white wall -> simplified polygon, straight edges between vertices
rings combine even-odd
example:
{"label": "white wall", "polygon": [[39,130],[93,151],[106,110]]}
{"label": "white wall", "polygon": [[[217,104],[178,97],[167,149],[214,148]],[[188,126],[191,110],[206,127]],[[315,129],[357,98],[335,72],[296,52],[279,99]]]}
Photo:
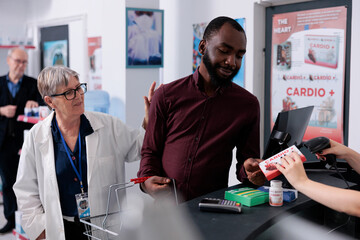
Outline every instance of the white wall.
{"label": "white wall", "polygon": [[360,152],[360,136],[359,138],[360,130],[360,113],[359,109],[360,97],[359,90],[360,92],[360,66],[360,45],[358,44],[360,41],[360,17],[359,13],[360,9],[360,1],[354,0],[352,2],[352,11],[351,48],[351,54],[350,77],[350,97],[349,120],[349,147],[353,148],[358,152]]}
{"label": "white wall", "polygon": [[[95,34],[98,36],[102,36],[102,52],[103,64],[102,75],[103,90],[108,91],[110,95],[111,101],[110,111],[115,112],[120,112],[119,117],[125,122],[125,108],[127,100],[126,99],[126,87],[125,56],[125,10],[125,1],[109,0],[106,1],[101,1],[103,4],[103,9],[102,14],[103,18],[103,22],[101,26],[102,31]],[[118,110],[111,110],[116,108]]]}
{"label": "white wall", "polygon": [[[28,0],[21,0],[5,1],[1,0],[0,3],[0,45],[10,44],[7,42],[12,39],[17,39],[22,38],[24,39],[26,35],[26,27],[27,15],[27,6]],[[0,49],[0,76],[7,74],[8,70],[8,66],[6,63],[6,58],[8,49]]]}

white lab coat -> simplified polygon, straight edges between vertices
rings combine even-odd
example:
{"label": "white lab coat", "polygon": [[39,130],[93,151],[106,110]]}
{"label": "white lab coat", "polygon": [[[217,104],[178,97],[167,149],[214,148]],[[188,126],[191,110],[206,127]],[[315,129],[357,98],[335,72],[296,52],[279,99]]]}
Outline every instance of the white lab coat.
{"label": "white lab coat", "polygon": [[[51,131],[51,123],[54,113],[52,113],[43,121],[35,125],[28,134],[24,142],[20,159],[16,182],[13,188],[16,194],[19,210],[23,212],[22,221],[23,228],[30,239],[36,239],[45,228],[46,234],[46,238],[52,240],[65,240],[63,221],[59,197],[58,184],[55,169],[54,149]],[[125,162],[130,162],[140,159],[140,153],[144,135],[144,130],[131,130],[122,122],[118,119],[106,114],[91,112],[86,112],[85,114],[95,132],[86,137],[87,167],[88,191],[91,217],[105,213],[107,204],[108,189],[109,185],[116,183],[120,183],[125,181]]]}

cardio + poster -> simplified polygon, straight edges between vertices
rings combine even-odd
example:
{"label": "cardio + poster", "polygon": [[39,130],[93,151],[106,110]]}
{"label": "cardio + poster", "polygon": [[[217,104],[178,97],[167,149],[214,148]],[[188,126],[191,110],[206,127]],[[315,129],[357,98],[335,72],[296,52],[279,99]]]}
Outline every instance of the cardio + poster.
{"label": "cardio + poster", "polygon": [[319,136],[324,136],[343,143],[343,125],[345,70],[345,55],[346,19],[347,9],[343,6],[311,10],[274,14],[272,28],[271,71],[270,110],[271,128],[274,125],[278,112],[314,105],[314,110],[304,137],[303,141]]}

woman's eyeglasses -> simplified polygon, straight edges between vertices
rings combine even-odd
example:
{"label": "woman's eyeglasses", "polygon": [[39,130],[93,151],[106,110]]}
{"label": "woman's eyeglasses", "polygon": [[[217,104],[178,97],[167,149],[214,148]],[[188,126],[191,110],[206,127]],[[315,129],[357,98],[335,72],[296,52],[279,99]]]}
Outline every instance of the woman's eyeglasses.
{"label": "woman's eyeglasses", "polygon": [[76,93],[77,91],[80,95],[84,95],[87,91],[87,85],[86,83],[82,83],[75,89],[71,89],[59,94],[54,94],[49,97],[63,96],[62,95],[68,100],[72,100],[76,97]]}

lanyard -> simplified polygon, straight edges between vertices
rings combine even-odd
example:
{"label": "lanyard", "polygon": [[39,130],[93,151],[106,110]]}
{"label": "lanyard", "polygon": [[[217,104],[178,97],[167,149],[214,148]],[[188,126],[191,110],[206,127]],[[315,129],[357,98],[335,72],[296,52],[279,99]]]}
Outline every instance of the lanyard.
{"label": "lanyard", "polygon": [[[55,120],[56,126],[59,131],[62,141],[63,145],[65,149],[69,160],[73,168],[73,169],[77,176],[80,182],[80,188],[82,193],[84,193],[84,189],[82,180],[82,176],[81,159],[81,142],[80,129],[79,132],[78,140],[79,150],[79,171],[76,168],[70,155],[70,153],[67,145],[66,144],[62,134],[58,126],[56,118]],[[80,173],[78,172],[80,171]]]}

